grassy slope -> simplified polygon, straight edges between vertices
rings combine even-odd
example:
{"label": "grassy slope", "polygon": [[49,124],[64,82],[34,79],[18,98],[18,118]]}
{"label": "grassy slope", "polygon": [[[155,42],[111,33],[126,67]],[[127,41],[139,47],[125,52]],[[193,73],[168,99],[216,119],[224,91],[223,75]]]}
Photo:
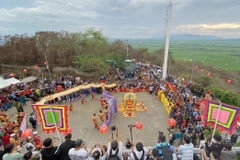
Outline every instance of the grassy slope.
{"label": "grassy slope", "polygon": [[[195,60],[199,63],[203,63],[208,64],[214,66],[218,68],[221,68],[229,70],[240,70],[240,41],[238,40],[220,40],[198,41],[194,40],[196,41],[171,41],[170,44],[170,50],[171,50],[173,54],[172,53],[173,58],[180,60],[187,61],[189,61],[195,58]],[[130,40],[129,42],[132,46],[136,48],[139,47],[144,47],[149,49],[149,51],[154,51],[159,49],[160,48],[164,47],[164,41],[162,40]],[[239,62],[236,61],[239,60]]]}

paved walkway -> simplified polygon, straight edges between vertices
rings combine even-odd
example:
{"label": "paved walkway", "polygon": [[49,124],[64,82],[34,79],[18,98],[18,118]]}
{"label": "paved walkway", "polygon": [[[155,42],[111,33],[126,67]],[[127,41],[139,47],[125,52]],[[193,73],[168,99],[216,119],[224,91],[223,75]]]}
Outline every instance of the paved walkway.
{"label": "paved walkway", "polygon": [[[134,124],[139,120],[143,123],[143,127],[140,131],[133,127],[133,136],[134,142],[140,141],[146,146],[155,146],[157,142],[158,131],[162,131],[167,134],[168,121],[168,117],[162,103],[154,96],[150,95],[147,93],[137,93],[137,101],[142,101],[149,110],[146,112],[135,112],[136,118],[128,117],[124,118],[122,112],[117,113],[113,115],[113,120],[112,118],[111,126],[118,126],[119,130],[124,142],[125,142],[127,138],[130,138],[129,128],[127,126],[130,124]],[[73,139],[78,139],[78,138],[82,139],[89,145],[101,143],[99,144],[106,144],[108,140],[109,133],[101,134],[98,130],[94,129],[94,125],[93,125],[91,117],[93,113],[98,113],[101,108],[99,100],[90,101],[90,97],[86,97],[87,103],[81,104],[80,100],[75,100],[73,103],[74,108],[74,112],[69,114],[69,124],[73,131]],[[39,134],[43,139],[49,137],[57,136],[57,134],[50,134],[42,133],[40,124],[38,127]],[[123,100],[124,93],[114,93],[114,96],[117,98],[118,102]],[[28,116],[33,111],[29,103],[24,109]],[[8,113],[16,114],[16,108],[11,108]],[[97,95],[97,98],[100,98],[101,95]]]}

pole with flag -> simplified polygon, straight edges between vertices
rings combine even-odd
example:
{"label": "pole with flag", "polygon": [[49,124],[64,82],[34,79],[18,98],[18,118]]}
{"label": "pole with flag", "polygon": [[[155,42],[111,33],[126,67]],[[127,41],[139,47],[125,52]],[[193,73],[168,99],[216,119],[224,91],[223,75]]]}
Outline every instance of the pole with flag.
{"label": "pole with flag", "polygon": [[[220,104],[217,115],[215,122],[214,129],[212,135],[212,139],[213,141],[213,137],[215,134],[218,122],[220,113],[221,112],[222,104],[219,100],[219,102]],[[211,143],[212,145],[212,142]]]}
{"label": "pole with flag", "polygon": [[58,137],[60,141],[61,142],[62,142],[61,135],[60,134],[57,126],[55,117],[52,109],[52,105],[50,105],[50,108],[53,121],[56,128],[56,131],[58,135]]}

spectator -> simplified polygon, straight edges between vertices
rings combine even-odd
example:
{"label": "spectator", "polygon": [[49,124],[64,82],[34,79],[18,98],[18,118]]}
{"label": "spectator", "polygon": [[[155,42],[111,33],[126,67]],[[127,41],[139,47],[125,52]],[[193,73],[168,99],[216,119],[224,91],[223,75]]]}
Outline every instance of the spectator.
{"label": "spectator", "polygon": [[236,152],[232,150],[232,145],[230,143],[226,143],[224,146],[224,148],[221,152],[221,159],[224,160],[236,160]]}
{"label": "spectator", "polygon": [[221,141],[222,139],[220,135],[214,135],[212,144],[209,147],[209,143],[211,143],[205,139],[205,148],[201,149],[202,159],[203,160],[208,159],[208,157],[210,157],[211,152],[214,157],[215,159],[216,157],[219,158],[221,154],[221,152],[224,146],[223,145]]}
{"label": "spectator", "polygon": [[21,160],[23,156],[24,152],[24,148],[22,144],[21,151],[22,151],[21,153],[15,152],[17,150],[16,146],[13,146],[15,145],[11,143],[5,146],[5,150],[6,154],[4,154],[3,159],[4,160]]}
{"label": "spectator", "polygon": [[192,143],[190,143],[190,138],[188,136],[184,136],[184,137],[183,141],[184,145],[180,145],[177,149],[176,147],[176,151],[182,152],[182,158],[183,156],[182,160],[193,160],[193,157],[194,147]]}
{"label": "spectator", "polygon": [[85,142],[80,139],[79,139],[75,141],[75,148],[71,148],[68,153],[68,157],[69,156],[71,160],[76,160],[80,159],[83,160],[87,160],[88,158],[89,153],[87,149],[87,145],[86,147]]}
{"label": "spectator", "polygon": [[3,142],[0,138],[0,160],[2,160],[2,158],[5,153],[4,148]]}
{"label": "spectator", "polygon": [[172,153],[174,153],[174,149],[171,145],[166,142],[166,136],[161,132],[159,132],[158,142],[156,146],[157,150],[158,149],[160,157],[161,157],[165,156],[163,154],[163,149],[169,152],[164,152],[169,155],[167,156],[171,156],[170,155],[169,149]]}
{"label": "spectator", "polygon": [[143,149],[143,144],[140,142],[139,141],[136,145],[136,149],[134,151],[133,147],[134,148],[132,145],[132,153],[130,154],[130,158],[133,160],[144,160],[146,155],[146,152],[144,148]]}
{"label": "spectator", "polygon": [[[89,151],[90,155],[92,153],[91,157],[94,159],[96,158],[96,154],[95,151],[99,151],[100,155],[98,159],[101,160],[106,160],[106,155],[107,157],[106,153],[107,149],[105,145],[101,145],[100,144],[92,146],[92,148],[90,152]],[[95,156],[94,154],[95,152]]]}
{"label": "spectator", "polygon": [[4,134],[2,137],[2,140],[4,144],[5,147],[7,145],[10,144],[10,138],[9,134],[5,133]]}
{"label": "spectator", "polygon": [[71,140],[72,136],[71,132],[70,134],[69,132],[65,137],[65,142],[64,142],[60,145],[59,146],[56,152],[55,151],[55,156],[56,154],[59,158],[59,160],[70,160],[70,157],[68,155],[69,150],[72,148],[74,148],[75,144],[75,142]]}
{"label": "spectator", "polygon": [[30,124],[31,123],[33,129],[36,129],[37,121],[35,116],[34,113],[31,113],[29,119]]}
{"label": "spectator", "polygon": [[123,145],[121,138],[118,132],[118,127],[116,130],[116,134],[117,140],[114,140],[113,142],[113,131],[111,131],[109,138],[108,149],[107,154],[108,152],[108,158],[112,160],[114,159],[118,159],[122,160],[123,159],[122,155],[122,151]]}
{"label": "spectator", "polygon": [[57,147],[54,147],[53,144],[53,140],[50,138],[46,138],[43,142],[43,148],[40,153],[41,153],[42,157],[42,160],[57,160],[60,159],[56,156],[54,154],[57,149]]}

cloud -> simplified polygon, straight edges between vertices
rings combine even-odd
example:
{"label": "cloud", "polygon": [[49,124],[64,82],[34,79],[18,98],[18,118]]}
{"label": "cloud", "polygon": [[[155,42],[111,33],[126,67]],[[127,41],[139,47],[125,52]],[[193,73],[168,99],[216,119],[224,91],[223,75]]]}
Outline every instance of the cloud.
{"label": "cloud", "polygon": [[182,33],[200,34],[209,35],[209,34],[216,35],[222,37],[233,37],[240,36],[240,32],[239,34],[240,28],[240,23],[221,23],[219,24],[211,24],[213,25],[208,24],[204,24],[186,25],[181,25],[177,27],[176,26],[176,30],[181,32]]}
{"label": "cloud", "polygon": [[51,19],[63,19],[61,20],[68,19],[81,18],[95,18],[101,16],[99,13],[91,11],[87,9],[86,9],[80,5],[76,5],[72,3],[63,3],[63,2],[59,0],[57,1],[37,1],[35,2],[35,6],[30,8],[17,7],[10,9],[1,8],[0,11],[0,21],[33,21],[37,20],[39,21],[43,21]]}
{"label": "cloud", "polygon": [[236,23],[223,23],[219,24],[215,24],[211,25],[205,24],[187,25],[181,25],[176,28],[181,31],[187,30],[191,31],[192,30],[218,30],[222,29],[220,30],[225,29],[240,29],[240,24]]}
{"label": "cloud", "polygon": [[[1,25],[0,34],[17,34],[27,33],[31,34],[39,30],[58,31],[65,30],[70,32],[81,31],[89,27],[98,29],[102,29],[104,34],[109,37],[126,37],[133,38],[137,37],[141,38],[148,37],[156,37],[165,35],[166,11],[166,7],[169,3],[169,0],[66,0],[21,0],[21,2],[18,0],[0,0],[0,21]],[[238,13],[240,9],[240,5],[239,0],[182,0],[172,0],[173,7],[172,11],[171,32],[176,34],[183,33],[203,34],[207,35],[211,34],[223,37],[225,36],[230,37],[232,34],[235,38],[239,33],[239,26],[240,22]]]}

